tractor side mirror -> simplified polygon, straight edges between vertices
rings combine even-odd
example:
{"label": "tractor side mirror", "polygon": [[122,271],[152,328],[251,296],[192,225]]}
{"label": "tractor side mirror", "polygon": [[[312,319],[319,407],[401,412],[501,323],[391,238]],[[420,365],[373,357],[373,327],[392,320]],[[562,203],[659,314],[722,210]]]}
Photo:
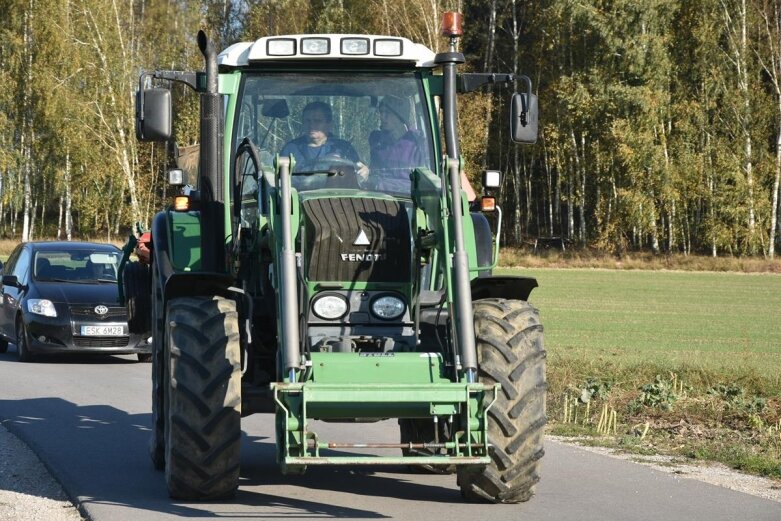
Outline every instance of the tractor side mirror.
{"label": "tractor side mirror", "polygon": [[517,143],[530,144],[536,143],[538,135],[538,100],[536,95],[529,93],[517,93],[513,95],[511,113],[511,136],[513,141]]}
{"label": "tractor side mirror", "polygon": [[172,135],[172,107],[170,90],[161,88],[145,89],[141,88],[136,94],[136,136],[139,141],[154,142],[161,142],[168,141]]}
{"label": "tractor side mirror", "polygon": [[538,135],[538,121],[539,113],[537,96],[531,92],[532,88],[531,80],[526,76],[520,76],[518,79],[524,83],[526,88],[524,93],[515,93],[512,98],[511,105],[511,137],[513,141],[517,143],[532,144],[536,143]]}

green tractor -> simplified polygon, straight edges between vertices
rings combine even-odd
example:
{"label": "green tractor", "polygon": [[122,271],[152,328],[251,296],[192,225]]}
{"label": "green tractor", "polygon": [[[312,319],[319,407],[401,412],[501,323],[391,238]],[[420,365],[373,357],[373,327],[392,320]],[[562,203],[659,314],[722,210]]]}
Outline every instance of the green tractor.
{"label": "green tractor", "polygon": [[[158,71],[141,75],[137,101],[137,138],[143,141],[169,141],[173,133],[170,82],[182,82],[200,93],[201,142],[197,178],[174,168],[168,182],[178,187],[173,206],[155,215],[149,232],[137,246],[133,235],[127,245],[122,288],[133,328],[153,338],[153,431],[150,449],[155,467],[164,469],[169,493],[174,498],[192,500],[231,497],[239,484],[241,417],[258,412],[275,415],[277,461],[285,474],[303,473],[309,465],[408,465],[429,471],[456,473],[462,495],[468,500],[509,503],[529,500],[538,479],[545,421],[545,354],[539,314],[527,301],[536,279],[491,275],[498,253],[501,214],[490,195],[501,182],[498,171],[484,173],[484,194],[468,202],[457,133],[456,95],[492,83],[524,86],[512,97],[510,133],[515,142],[535,143],[537,135],[537,99],[526,76],[456,72],[465,57],[456,50],[460,24],[446,23],[442,34],[450,38],[449,51],[437,54],[402,37],[339,34],[275,36],[230,46],[218,55],[203,31],[197,41],[205,60],[205,72]],[[399,441],[324,440],[313,429],[313,421],[353,423],[355,433],[362,423],[398,419]],[[128,261],[134,246],[141,247],[140,261]]]}

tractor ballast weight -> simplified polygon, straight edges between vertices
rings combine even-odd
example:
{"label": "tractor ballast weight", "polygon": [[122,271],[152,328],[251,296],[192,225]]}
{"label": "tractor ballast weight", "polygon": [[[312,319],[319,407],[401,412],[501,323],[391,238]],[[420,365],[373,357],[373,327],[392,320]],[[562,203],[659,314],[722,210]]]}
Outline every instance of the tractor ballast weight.
{"label": "tractor ballast weight", "polygon": [[[527,77],[504,74],[457,74],[463,55],[456,51],[458,24],[444,24],[451,48],[439,55],[404,38],[360,35],[300,35],[271,37],[233,45],[218,55],[202,31],[197,40],[206,62],[205,73],[158,71],[141,75],[137,103],[137,138],[146,141],[171,140],[172,100],[160,81],[182,82],[201,94],[201,143],[198,182],[188,186],[180,170],[169,176],[180,189],[173,205],[155,216],[139,262],[127,262],[136,237],[127,244],[124,273],[127,301],[153,338],[153,432],[150,452],[156,468],[165,470],[170,495],[186,500],[230,497],[238,488],[240,417],[257,412],[274,413],[278,462],[286,474],[301,473],[311,464],[406,464],[456,473],[463,497],[473,501],[523,502],[533,495],[545,421],[545,355],[538,313],[526,300],[537,283],[532,278],[491,275],[498,256],[501,215],[491,192],[499,187],[499,174],[486,175],[483,195],[470,205],[465,195],[457,129],[456,95],[490,83],[523,83],[525,90],[511,102],[511,136],[518,142],[534,143],[537,132],[537,101]],[[400,442],[323,441],[311,427],[311,420],[359,422],[399,419]],[[335,450],[368,448],[381,454],[346,455]],[[298,138],[291,115],[300,112],[303,123]],[[397,145],[413,151],[405,163]],[[489,216],[493,216],[496,237],[492,239]],[[380,130],[372,109],[380,109]]]}

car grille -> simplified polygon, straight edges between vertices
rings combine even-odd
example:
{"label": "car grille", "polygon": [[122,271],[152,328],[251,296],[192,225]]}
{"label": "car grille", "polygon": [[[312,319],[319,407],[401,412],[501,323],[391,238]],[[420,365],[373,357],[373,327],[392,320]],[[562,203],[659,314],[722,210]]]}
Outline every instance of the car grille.
{"label": "car grille", "polygon": [[74,305],[70,307],[71,315],[74,319],[87,319],[91,321],[98,320],[106,320],[110,319],[115,320],[119,318],[126,320],[126,307],[108,307],[107,313],[100,315],[95,312],[96,305]]}
{"label": "car grille", "polygon": [[129,342],[129,336],[115,337],[84,337],[74,336],[73,338],[75,347],[88,348],[115,348],[126,347]]}

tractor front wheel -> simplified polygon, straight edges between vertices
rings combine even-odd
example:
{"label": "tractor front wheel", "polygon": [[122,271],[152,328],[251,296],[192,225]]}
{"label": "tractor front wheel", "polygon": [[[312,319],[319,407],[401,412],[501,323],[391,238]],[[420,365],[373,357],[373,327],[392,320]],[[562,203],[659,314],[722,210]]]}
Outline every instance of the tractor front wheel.
{"label": "tractor front wheel", "polygon": [[545,365],[546,355],[543,344],[543,330],[537,310],[525,301],[498,299],[485,299],[474,302],[474,317],[480,382],[491,385],[500,382],[501,389],[497,400],[488,412],[488,440],[491,446],[491,463],[484,467],[465,467],[459,469],[458,480],[462,495],[466,500],[499,503],[517,503],[527,501],[533,496],[535,484],[539,481],[538,464],[544,453],[543,446],[544,427],[546,423],[545,403],[546,387]]}
{"label": "tractor front wheel", "polygon": [[240,459],[241,377],[239,323],[235,302],[221,297],[184,297],[172,299],[167,306],[165,330],[168,347],[166,351],[167,368],[170,372],[166,391],[165,462],[166,479],[170,495],[174,498],[189,500],[221,499],[233,496],[238,488]]}

